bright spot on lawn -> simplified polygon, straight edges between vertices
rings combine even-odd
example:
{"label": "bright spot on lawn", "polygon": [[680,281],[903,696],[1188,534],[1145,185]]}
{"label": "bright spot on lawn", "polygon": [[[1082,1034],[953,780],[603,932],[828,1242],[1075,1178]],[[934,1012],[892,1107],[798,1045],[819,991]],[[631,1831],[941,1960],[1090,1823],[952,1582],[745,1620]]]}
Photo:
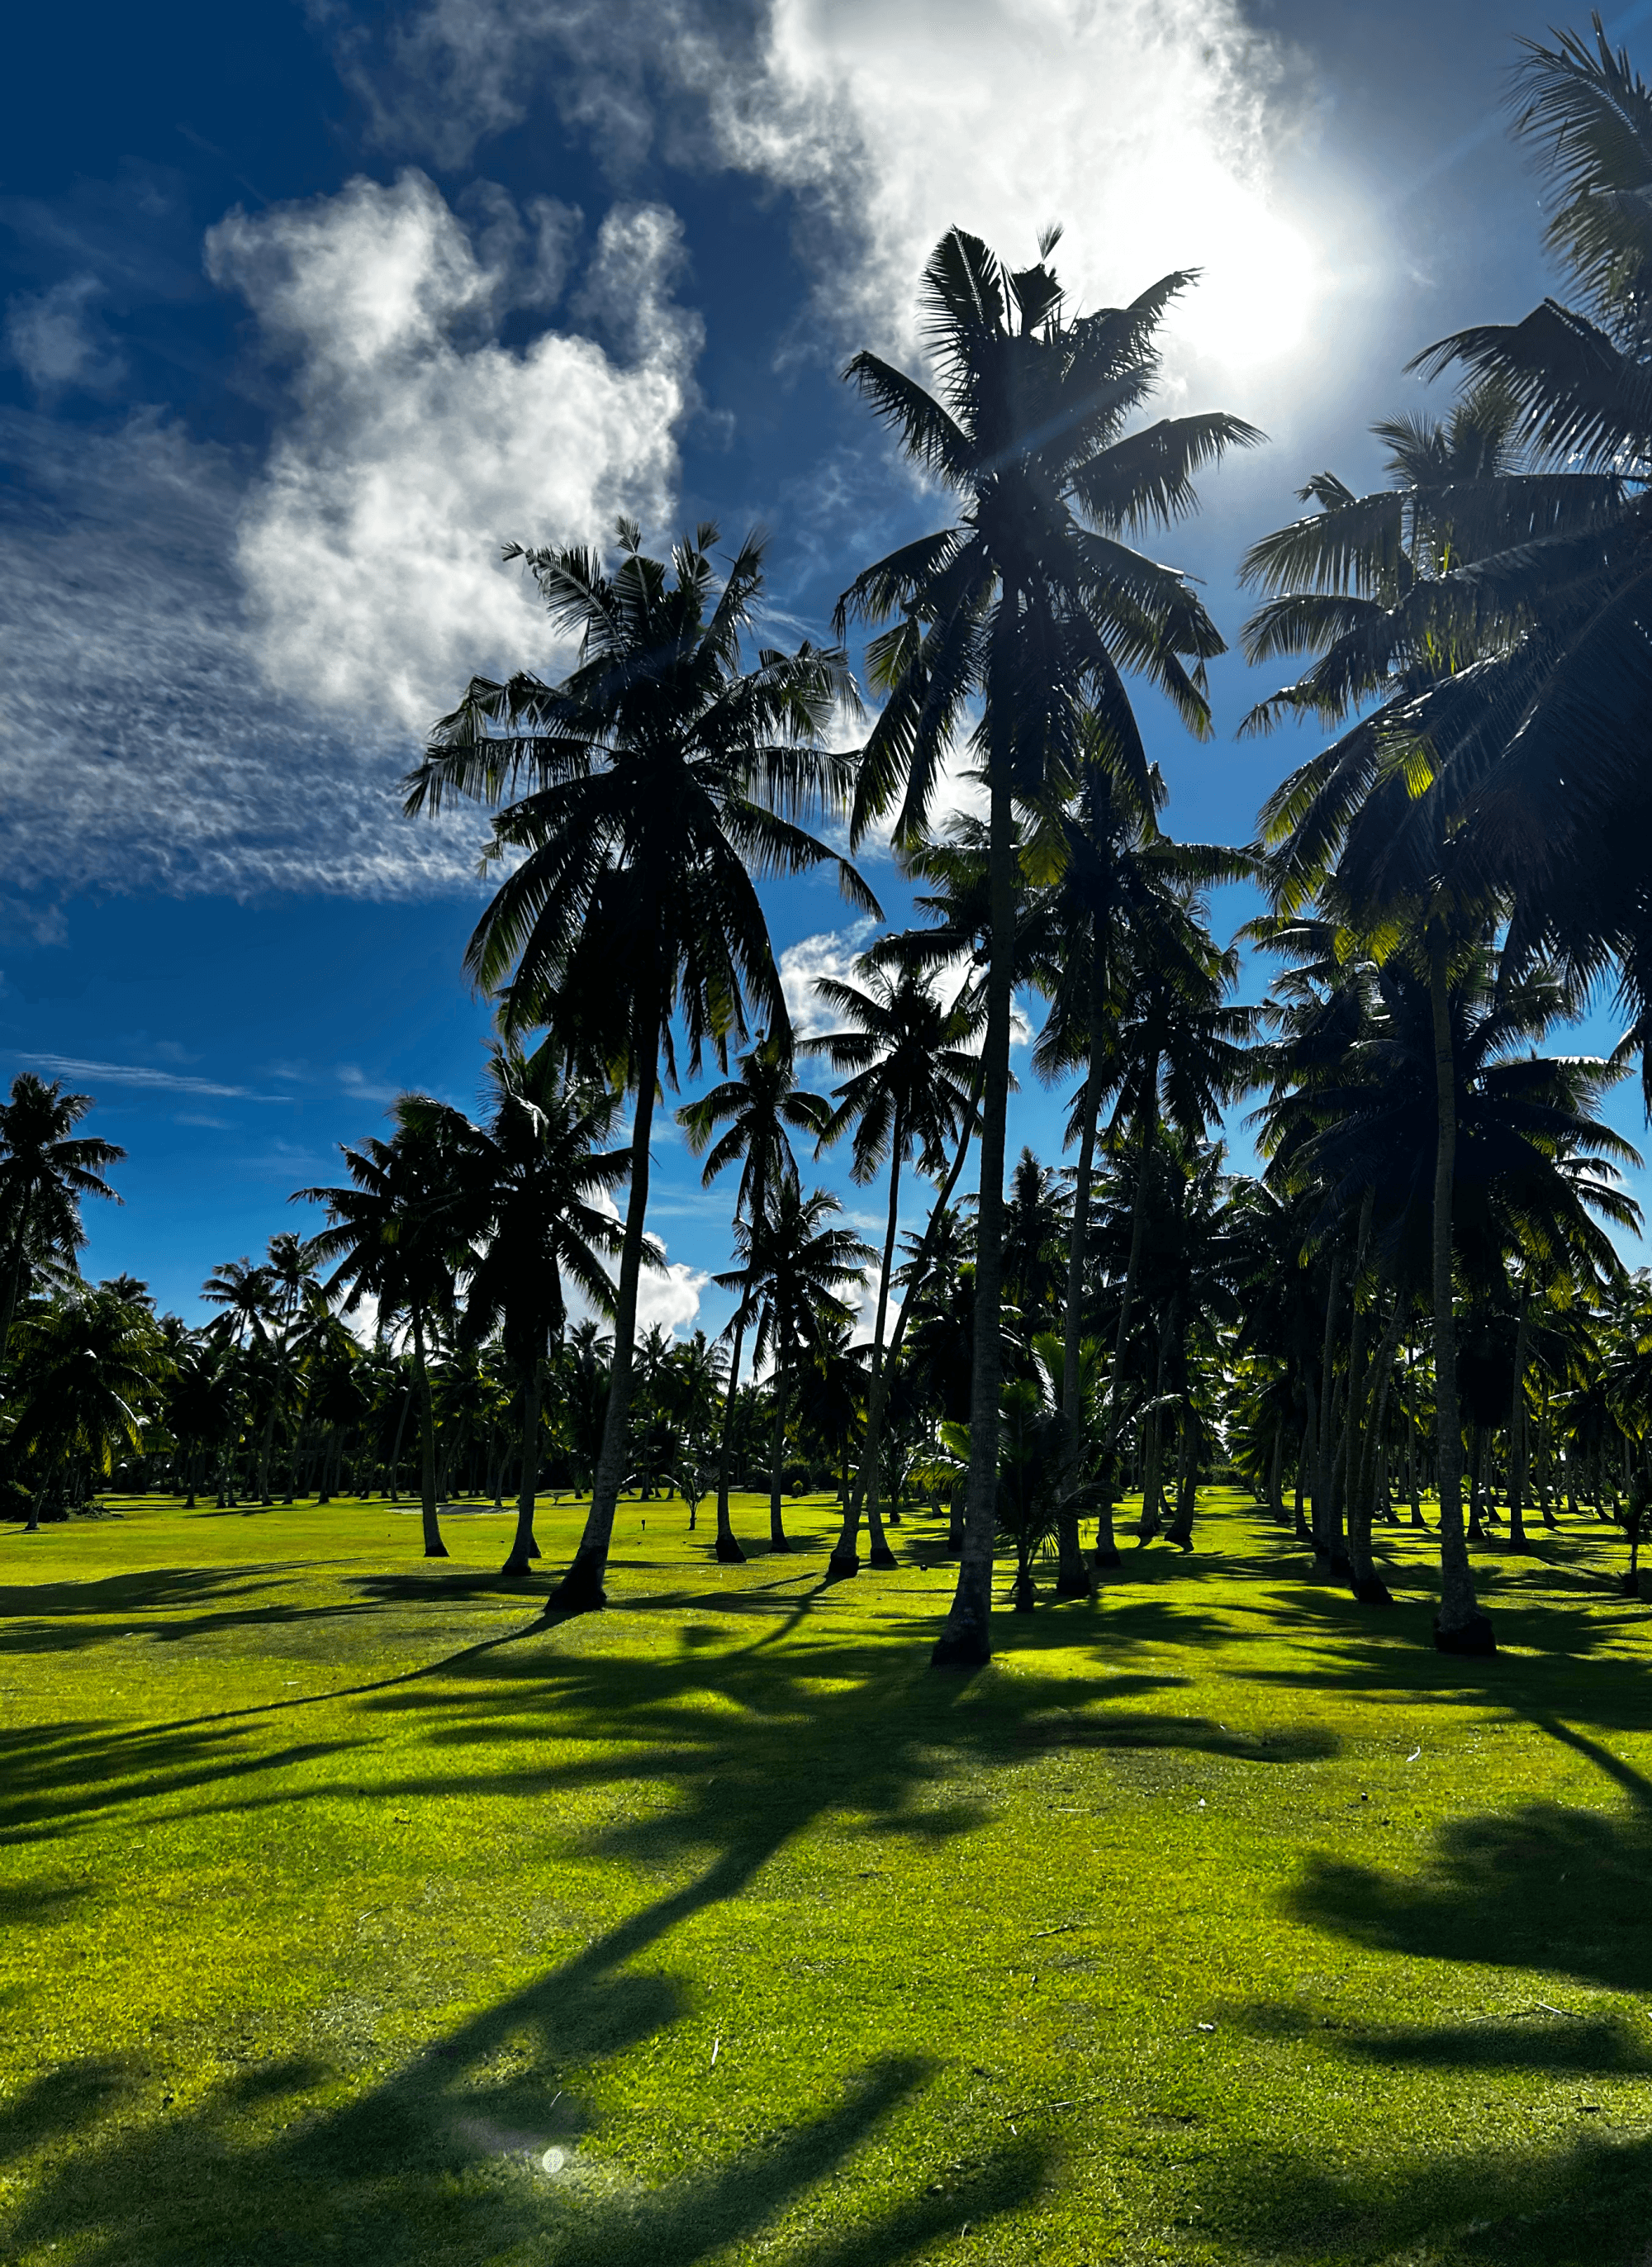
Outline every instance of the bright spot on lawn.
{"label": "bright spot on lawn", "polygon": [[568,2152],[561,2146],[553,2145],[545,2150],[541,2159],[542,2168],[547,2175],[554,2177],[563,2170],[568,2161]]}

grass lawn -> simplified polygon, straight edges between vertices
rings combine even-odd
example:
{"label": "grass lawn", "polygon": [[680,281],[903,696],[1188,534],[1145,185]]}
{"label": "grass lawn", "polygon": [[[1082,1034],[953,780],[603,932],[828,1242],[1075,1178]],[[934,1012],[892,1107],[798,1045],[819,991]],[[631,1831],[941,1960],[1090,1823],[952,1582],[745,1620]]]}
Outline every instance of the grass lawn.
{"label": "grass lawn", "polygon": [[[508,1522],[483,1512],[446,1520],[451,1561],[422,1561],[416,1518],[374,1501],[248,1514],[124,1502],[121,1519],[1,1532],[0,2260],[35,2267],[237,2267],[346,2260],[373,2267],[655,2267],[751,2259],[814,2267],[950,2262],[1628,2263],[1652,2259],[1652,1610],[1614,1594],[1622,1544],[1581,1520],[1526,1557],[1479,1556],[1504,1652],[1481,1663],[1433,1654],[1428,1546],[1395,1536],[1386,1615],[1312,1585],[1308,1559],[1238,1497],[1206,1491],[1195,1554],[1131,1552],[1100,1598],[1000,1619],[994,1665],[969,1679],[925,1666],[953,1578],[927,1520],[895,1530],[901,1571],[825,1587],[831,1507],[787,1506],[802,1550],[722,1570],[680,1505],[622,1506],[609,1613],[551,1627],[537,1618],[545,1584],[499,1580]],[[582,1507],[540,1511],[546,1551],[569,1551]]]}

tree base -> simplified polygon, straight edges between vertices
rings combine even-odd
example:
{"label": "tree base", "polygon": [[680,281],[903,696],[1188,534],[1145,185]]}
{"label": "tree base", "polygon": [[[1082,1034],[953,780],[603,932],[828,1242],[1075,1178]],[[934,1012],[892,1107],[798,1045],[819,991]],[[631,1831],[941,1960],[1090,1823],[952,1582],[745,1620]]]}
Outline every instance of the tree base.
{"label": "tree base", "polygon": [[1092,1553],[1090,1562],[1092,1568],[1097,1571],[1115,1570],[1122,1565],[1122,1556],[1115,1545],[1107,1546],[1098,1546]]}
{"label": "tree base", "polygon": [[844,1553],[835,1550],[829,1559],[827,1573],[829,1580],[844,1579],[858,1575],[861,1563],[857,1554],[852,1552]]}
{"label": "tree base", "polygon": [[580,1554],[551,1593],[545,1603],[545,1615],[571,1615],[603,1609],[607,1602],[602,1578],[603,1568],[603,1560],[595,1554]]}
{"label": "tree base", "polygon": [[500,1570],[501,1578],[522,1579],[527,1577],[531,1572],[531,1568],[526,1559],[508,1559]]}
{"label": "tree base", "polygon": [[1392,1592],[1380,1577],[1373,1574],[1367,1577],[1356,1577],[1351,1585],[1353,1597],[1360,1603],[1384,1607],[1392,1606],[1394,1602]]}
{"label": "tree base", "polygon": [[745,1563],[747,1555],[736,1539],[731,1536],[720,1536],[715,1543],[714,1556],[718,1562],[725,1564]]}
{"label": "tree base", "polygon": [[990,1645],[983,1631],[945,1631],[933,1647],[930,1664],[936,1667],[972,1669],[986,1665],[991,1658]]}
{"label": "tree base", "polygon": [[881,1570],[895,1570],[898,1568],[899,1562],[885,1543],[873,1547],[869,1552],[867,1564],[870,1567]]}
{"label": "tree base", "polygon": [[778,1537],[771,1537],[770,1550],[771,1554],[789,1554],[793,1548],[788,1538],[782,1536]]}
{"label": "tree base", "polygon": [[1090,1580],[1083,1568],[1079,1568],[1058,1574],[1056,1584],[1056,1595],[1057,1598],[1089,1597],[1091,1591]]}
{"label": "tree base", "polygon": [[1338,1585],[1353,1585],[1354,1574],[1351,1562],[1344,1552],[1330,1552],[1316,1548],[1314,1555],[1314,1572],[1319,1579]]}
{"label": "tree base", "polygon": [[1638,1574],[1626,1573],[1620,1577],[1620,1588],[1623,1596],[1638,1598],[1641,1594],[1641,1579]]}
{"label": "tree base", "polygon": [[427,1544],[423,1554],[427,1559],[449,1558],[450,1554],[444,1544],[438,1542],[432,1544]]}
{"label": "tree base", "polygon": [[1453,1629],[1444,1629],[1436,1617],[1434,1625],[1434,1641],[1436,1651],[1459,1656],[1485,1657],[1495,1655],[1497,1650],[1492,1622],[1488,1617],[1477,1611],[1464,1625]]}

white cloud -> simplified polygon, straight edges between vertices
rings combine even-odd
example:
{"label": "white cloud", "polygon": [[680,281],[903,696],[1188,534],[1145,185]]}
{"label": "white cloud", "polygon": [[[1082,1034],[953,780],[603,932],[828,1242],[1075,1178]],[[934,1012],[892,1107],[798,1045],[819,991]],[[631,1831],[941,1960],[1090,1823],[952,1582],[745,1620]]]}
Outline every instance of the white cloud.
{"label": "white cloud", "polygon": [[[286,364],[292,382],[270,456],[261,471],[142,409],[110,432],[0,410],[0,827],[12,874],[67,893],[93,886],[245,895],[277,888],[381,898],[474,888],[483,823],[473,811],[412,824],[400,816],[400,781],[428,725],[479,668],[555,664],[545,615],[518,572],[500,566],[500,543],[601,538],[623,508],[656,524],[669,510],[677,474],[674,429],[688,399],[698,324],[669,300],[677,224],[659,207],[618,208],[599,230],[581,298],[582,325],[604,327],[614,351],[575,326],[545,331],[519,351],[499,343],[498,325],[509,308],[543,307],[563,286],[579,216],[543,199],[519,213],[493,184],[475,184],[464,201],[474,238],[422,175],[405,174],[391,189],[356,181],[337,196],[225,220],[209,238],[213,272],[245,293],[259,319],[258,350]],[[23,904],[12,917],[39,928],[51,912]]]}
{"label": "white cloud", "polygon": [[840,930],[821,933],[799,940],[781,951],[777,965],[795,1035],[800,1038],[815,1036],[837,1028],[838,1018],[833,1010],[821,1001],[815,987],[821,978],[853,982],[855,962],[872,939],[877,925],[868,918],[859,921]]}
{"label": "white cloud", "polygon": [[391,146],[428,148],[449,165],[551,101],[622,168],[659,143],[671,158],[735,166],[795,194],[801,248],[819,277],[818,308],[836,333],[912,352],[911,295],[925,255],[954,222],[983,235],[1011,258],[1033,257],[1036,230],[1051,218],[1067,224],[1063,276],[1085,303],[1117,302],[1173,268],[1202,265],[1206,281],[1176,322],[1189,346],[1235,366],[1290,352],[1319,282],[1307,229],[1283,208],[1276,174],[1282,149],[1312,121],[1286,50],[1248,22],[1239,0],[658,0],[618,11],[592,0],[432,0],[403,22],[372,61],[359,34],[340,57]]}
{"label": "white cloud", "polygon": [[92,311],[105,289],[96,275],[83,273],[56,282],[38,295],[20,295],[7,303],[6,340],[11,357],[39,393],[49,394],[72,388],[95,392],[106,390],[123,375],[124,364],[102,335]]}
{"label": "white cloud", "polygon": [[195,1096],[275,1102],[291,1100],[290,1097],[260,1093],[240,1084],[222,1082],[144,1066],[84,1060],[55,1053],[22,1053],[8,1051],[27,1068],[51,1079],[94,1082],[98,1083]]}
{"label": "white cloud", "polygon": [[711,1279],[709,1273],[689,1267],[685,1263],[668,1263],[662,1273],[645,1269],[639,1284],[637,1325],[639,1337],[656,1324],[666,1324],[674,1336],[691,1326],[698,1317],[702,1292]]}
{"label": "white cloud", "polygon": [[408,170],[389,188],[358,179],[335,196],[225,218],[207,238],[208,272],[252,304],[265,352],[290,364],[293,407],[242,515],[237,549],[259,657],[274,686],[291,697],[355,716],[377,716],[413,735],[454,702],[472,671],[554,664],[558,651],[538,598],[519,569],[501,564],[501,543],[603,539],[619,510],[655,524],[669,511],[678,471],[674,430],[687,406],[701,326],[668,296],[680,253],[680,224],[659,206],[618,207],[603,222],[579,307],[584,320],[606,323],[632,359],[617,363],[593,337],[549,329],[520,352],[500,344],[493,329],[518,278],[517,243],[493,212],[491,266],[429,179]]}

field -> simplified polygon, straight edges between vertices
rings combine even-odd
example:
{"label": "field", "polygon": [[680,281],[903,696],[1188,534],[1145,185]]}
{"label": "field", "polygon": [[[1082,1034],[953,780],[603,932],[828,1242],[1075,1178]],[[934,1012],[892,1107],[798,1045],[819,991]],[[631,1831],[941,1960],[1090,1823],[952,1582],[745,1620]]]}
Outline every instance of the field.
{"label": "field", "polygon": [[[1608,2263],[1652,2261],[1652,1610],[1615,1594],[1622,1544],[1585,1520],[1528,1556],[1480,1555],[1504,1653],[1481,1663],[1433,1654],[1426,1538],[1389,1538],[1396,1608],[1380,1616],[1311,1583],[1309,1560],[1240,1498],[1209,1491],[1195,1554],[1131,1552],[1100,1598],[1000,1620],[995,1663],[970,1679],[928,1670],[927,1644],[953,1581],[929,1521],[895,1530],[901,1571],[825,1587],[830,1505],[787,1506],[801,1550],[722,1570],[677,1503],[622,1506],[609,1612],[556,1627],[538,1618],[545,1585],[499,1580],[507,1523],[483,1512],[449,1517],[450,1563],[419,1558],[417,1519],[374,1501],[249,1514],[122,1501],[119,1519],[2,1530],[0,2259],[33,2267],[223,2267],[359,2259],[371,2267],[655,2267],[766,2259],[797,2267],[986,2262]],[[581,1508],[541,1507],[541,1543],[565,1552]]]}

